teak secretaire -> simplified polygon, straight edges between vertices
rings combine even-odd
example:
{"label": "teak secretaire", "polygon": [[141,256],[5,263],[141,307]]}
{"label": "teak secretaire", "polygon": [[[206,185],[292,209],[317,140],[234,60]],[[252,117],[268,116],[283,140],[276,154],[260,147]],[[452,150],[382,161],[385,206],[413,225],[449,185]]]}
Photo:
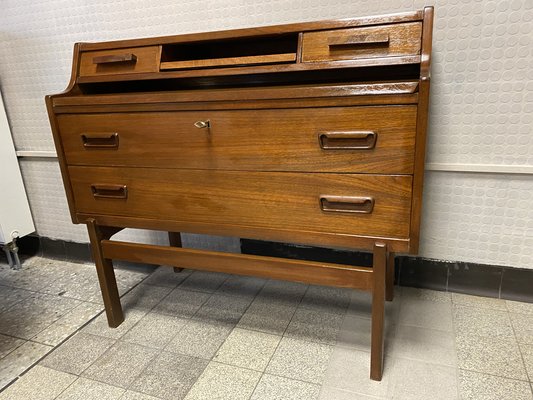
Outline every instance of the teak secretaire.
{"label": "teak secretaire", "polygon": [[[65,92],[47,97],[46,101],[73,223],[87,224],[109,324],[114,328],[124,320],[112,265],[112,259],[152,263],[360,289],[372,292],[371,379],[382,379],[384,301],[393,299],[394,253],[418,252],[430,74],[433,9],[429,7],[411,13],[99,43],[75,44],[71,82]],[[373,251],[373,267],[357,267],[331,263],[223,253],[181,248],[180,232],[203,233]],[[112,235],[125,227],[169,231],[171,247],[112,241]]]}

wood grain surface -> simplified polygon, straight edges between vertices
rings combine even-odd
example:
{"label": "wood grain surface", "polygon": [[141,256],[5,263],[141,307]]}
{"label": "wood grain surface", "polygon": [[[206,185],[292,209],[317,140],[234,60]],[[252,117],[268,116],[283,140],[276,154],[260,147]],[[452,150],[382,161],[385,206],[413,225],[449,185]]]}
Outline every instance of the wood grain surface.
{"label": "wood grain surface", "polygon": [[[418,22],[397,24],[373,27],[354,28],[324,31],[310,32],[303,33],[303,43],[302,62],[330,61],[361,59],[367,58],[408,56],[420,54],[420,47],[422,27],[422,23]],[[386,36],[387,40],[382,40]]]}
{"label": "wood grain surface", "polygon": [[[84,213],[106,214],[204,223],[235,224],[257,227],[332,232],[338,234],[355,234],[408,238],[412,178],[408,176],[366,175],[303,173],[290,173],[202,170],[181,171],[169,169],[84,167],[70,166],[70,171],[77,211]],[[373,211],[369,214],[323,212],[320,208],[320,196],[345,196],[372,197],[374,201]],[[127,199],[94,198],[91,185],[127,186]]]}
{"label": "wood grain surface", "polygon": [[[139,47],[118,49],[83,52],[80,59],[80,69],[79,76],[84,77],[132,73],[137,73],[158,72],[159,68],[160,46],[148,46],[146,47]],[[122,57],[126,55],[131,55],[135,56],[135,60],[121,62],[97,63],[102,57]]]}
{"label": "wood grain surface", "polygon": [[[60,133],[68,164],[75,165],[130,166],[199,169],[329,172],[355,172],[397,174],[409,174],[413,171],[416,118],[416,106],[363,107],[338,107],[311,109],[182,112],[169,113],[73,114],[59,116]],[[376,133],[375,147],[368,149],[345,149],[351,142],[338,136],[327,143],[338,148],[325,149],[320,146],[319,136],[339,132],[362,132],[371,131]],[[105,136],[111,139],[114,132],[118,135],[118,147],[86,148],[83,140]],[[193,123],[205,120],[210,120],[210,128],[198,129]]]}

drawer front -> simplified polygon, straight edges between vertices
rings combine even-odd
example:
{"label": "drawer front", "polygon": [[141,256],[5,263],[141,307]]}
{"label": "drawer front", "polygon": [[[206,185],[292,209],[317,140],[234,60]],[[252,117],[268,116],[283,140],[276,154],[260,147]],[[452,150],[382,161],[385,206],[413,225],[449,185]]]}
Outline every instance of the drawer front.
{"label": "drawer front", "polygon": [[[172,112],[65,115],[58,116],[60,131],[68,165],[133,166],[235,170],[343,172],[362,172],[395,174],[412,173],[413,169],[417,106],[403,106],[355,107],[340,107],[304,109]],[[201,127],[201,123],[209,120],[209,127]]]}
{"label": "drawer front", "polygon": [[303,40],[302,61],[307,62],[345,60],[395,56],[408,56],[420,54],[422,22],[359,28],[353,28],[303,33]]}
{"label": "drawer front", "polygon": [[411,177],[362,174],[327,174],[188,170],[93,167],[70,166],[69,170],[77,213],[115,215],[177,221],[189,223],[204,223],[295,231],[330,232],[341,234],[401,238],[408,238],[411,197]]}
{"label": "drawer front", "polygon": [[160,46],[141,47],[96,51],[83,52],[81,55],[79,76],[92,76],[116,74],[121,74],[151,72],[159,72]]}

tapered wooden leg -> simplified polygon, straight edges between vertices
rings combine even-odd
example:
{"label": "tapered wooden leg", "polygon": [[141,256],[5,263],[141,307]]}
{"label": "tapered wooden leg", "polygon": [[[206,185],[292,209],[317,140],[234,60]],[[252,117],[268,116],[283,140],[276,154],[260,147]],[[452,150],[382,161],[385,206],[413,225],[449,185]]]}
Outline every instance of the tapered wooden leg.
{"label": "tapered wooden leg", "polygon": [[387,259],[386,283],[386,301],[392,301],[394,297],[394,290],[395,268],[395,260],[394,253],[390,252]]}
{"label": "tapered wooden leg", "polygon": [[113,328],[118,327],[124,320],[124,318],[113,268],[112,261],[104,258],[101,246],[101,240],[108,239],[120,229],[99,227],[96,223],[94,219],[90,219],[87,224],[91,245],[93,258],[95,263],[107,318],[109,326]]}
{"label": "tapered wooden leg", "polygon": [[384,326],[384,312],[385,302],[386,280],[387,258],[387,249],[386,244],[375,243],[373,253],[373,268],[372,311],[371,354],[370,379],[378,381],[382,380],[383,362],[384,336],[383,334]]}
{"label": "tapered wooden leg", "polygon": [[[170,246],[175,247],[182,247],[182,245],[181,236],[179,232],[168,232]],[[174,272],[177,273],[183,271],[183,268],[175,267],[173,267]]]}

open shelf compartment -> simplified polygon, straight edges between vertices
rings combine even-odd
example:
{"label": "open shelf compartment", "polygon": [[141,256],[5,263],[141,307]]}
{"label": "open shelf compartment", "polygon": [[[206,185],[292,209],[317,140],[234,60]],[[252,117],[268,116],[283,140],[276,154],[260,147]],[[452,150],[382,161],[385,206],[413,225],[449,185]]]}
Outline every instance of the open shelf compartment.
{"label": "open shelf compartment", "polygon": [[266,64],[295,63],[297,59],[298,33],[264,37],[253,37],[225,40],[198,42],[163,45],[162,49],[160,71],[191,69],[226,67]]}

